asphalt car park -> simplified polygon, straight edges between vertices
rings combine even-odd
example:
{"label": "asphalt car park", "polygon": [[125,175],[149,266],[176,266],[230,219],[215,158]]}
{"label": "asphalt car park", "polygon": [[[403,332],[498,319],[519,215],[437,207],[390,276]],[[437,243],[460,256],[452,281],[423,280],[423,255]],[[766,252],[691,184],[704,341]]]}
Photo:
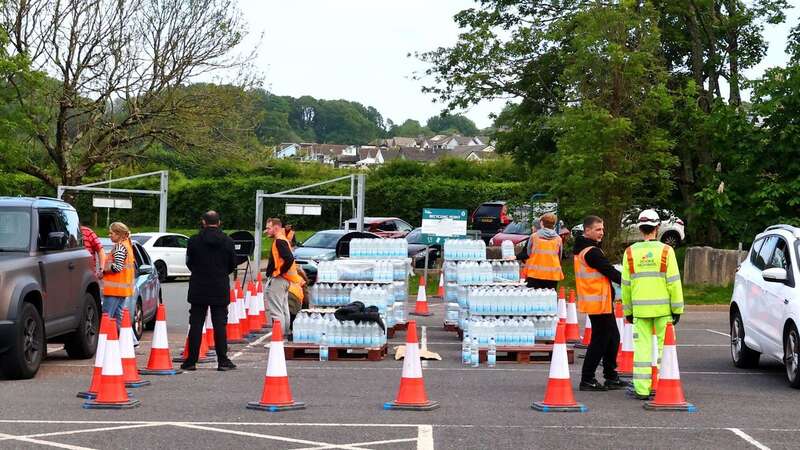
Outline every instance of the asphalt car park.
{"label": "asphalt car park", "polygon": [[[441,403],[440,409],[427,412],[384,411],[381,405],[396,396],[403,362],[388,358],[381,361],[287,361],[293,396],[308,405],[307,409],[274,414],[244,409],[247,402],[259,399],[263,384],[269,335],[247,344],[232,346],[230,354],[240,369],[230,372],[217,372],[213,363],[199,365],[199,371],[166,377],[149,377],[153,385],[129,391],[142,402],[140,408],[116,411],[84,410],[75,394],[88,386],[93,360],[69,360],[54,344],[35,380],[0,380],[0,448],[316,448],[576,448],[796,448],[800,432],[795,413],[798,392],[787,385],[782,365],[764,360],[757,369],[737,369],[731,364],[728,309],[719,307],[689,309],[677,327],[680,370],[687,399],[698,407],[698,412],[648,412],[638,401],[627,398],[622,391],[591,393],[574,390],[576,399],[589,407],[587,413],[542,413],[530,409],[531,402],[543,399],[549,365],[498,364],[497,368],[473,368],[460,365],[460,344],[455,334],[441,329],[443,306],[437,299],[431,299],[432,316],[419,320],[426,328],[429,349],[440,354],[443,360],[422,362],[428,397]],[[164,284],[164,300],[168,308],[170,343],[173,355],[181,349],[187,328],[186,282]],[[137,352],[140,368],[146,362],[151,334],[148,330]],[[582,358],[569,367],[576,387]],[[406,334],[401,332],[389,344],[401,345]]]}

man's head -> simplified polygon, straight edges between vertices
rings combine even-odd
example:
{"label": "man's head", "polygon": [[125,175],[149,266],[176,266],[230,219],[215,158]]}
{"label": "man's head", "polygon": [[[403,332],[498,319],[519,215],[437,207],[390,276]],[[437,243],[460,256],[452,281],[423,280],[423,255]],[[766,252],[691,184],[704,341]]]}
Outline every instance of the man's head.
{"label": "man's head", "polygon": [[604,224],[603,219],[597,216],[591,215],[585,218],[583,222],[583,236],[594,241],[599,242],[603,240],[604,234]]}
{"label": "man's head", "polygon": [[638,226],[640,231],[642,235],[646,237],[657,233],[658,228],[661,222],[658,214],[655,210],[651,209],[646,209],[641,212],[638,217]]}
{"label": "man's head", "polygon": [[282,221],[277,218],[269,218],[266,223],[266,226],[264,232],[266,234],[270,237],[274,237],[283,230]]}
{"label": "man's head", "polygon": [[546,213],[540,217],[540,223],[543,229],[544,228],[553,230],[557,221],[557,216],[552,213]]}
{"label": "man's head", "polygon": [[219,227],[221,223],[219,215],[216,211],[210,210],[202,214],[202,223],[204,228],[211,227]]}

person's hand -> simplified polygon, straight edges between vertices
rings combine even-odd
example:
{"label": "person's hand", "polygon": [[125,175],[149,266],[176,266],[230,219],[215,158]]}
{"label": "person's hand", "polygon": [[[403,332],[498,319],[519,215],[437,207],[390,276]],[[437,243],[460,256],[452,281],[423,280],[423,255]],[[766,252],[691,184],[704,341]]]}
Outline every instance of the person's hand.
{"label": "person's hand", "polygon": [[680,318],[680,314],[672,314],[672,321],[673,325],[677,325],[679,322]]}
{"label": "person's hand", "polygon": [[627,322],[632,324],[633,322],[633,315],[627,315],[629,316],[625,316],[625,318]]}

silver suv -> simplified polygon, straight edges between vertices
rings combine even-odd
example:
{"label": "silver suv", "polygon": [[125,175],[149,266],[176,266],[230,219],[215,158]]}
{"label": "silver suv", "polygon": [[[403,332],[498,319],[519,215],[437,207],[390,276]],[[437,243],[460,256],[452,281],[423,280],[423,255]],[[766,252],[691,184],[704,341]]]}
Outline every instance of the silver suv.
{"label": "silver suv", "polygon": [[99,286],[91,260],[91,256],[83,244],[78,215],[72,206],[59,200],[47,198],[0,197],[0,368],[5,376],[12,378],[31,378],[35,375],[46,352],[46,341],[62,342],[69,357],[80,359],[92,357],[96,350],[101,307]]}

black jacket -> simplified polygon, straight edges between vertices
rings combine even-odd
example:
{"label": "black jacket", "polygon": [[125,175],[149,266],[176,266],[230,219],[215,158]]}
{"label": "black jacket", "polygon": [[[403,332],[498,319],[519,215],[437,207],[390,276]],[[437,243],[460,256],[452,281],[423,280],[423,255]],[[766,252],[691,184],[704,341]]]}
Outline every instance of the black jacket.
{"label": "black jacket", "polygon": [[189,239],[186,256],[186,263],[191,273],[188,291],[188,303],[211,305],[227,305],[229,301],[229,291],[230,287],[229,276],[236,268],[234,249],[234,244],[231,238],[214,226],[202,229],[199,234],[193,236]]}
{"label": "black jacket", "polygon": [[616,269],[613,266],[599,247],[600,243],[592,240],[581,235],[576,238],[573,248],[573,254],[577,256],[582,251],[587,247],[594,247],[588,251],[585,257],[587,265],[597,270],[614,283],[621,284],[621,273]]}
{"label": "black jacket", "polygon": [[[282,240],[275,240],[274,243],[276,245],[278,253],[283,262],[282,266],[279,269],[279,274],[283,275],[290,269],[294,260],[293,254],[287,241],[280,239]],[[272,274],[275,269],[275,262],[272,254],[270,250],[269,257],[269,261],[266,270],[267,276],[272,276]]]}

